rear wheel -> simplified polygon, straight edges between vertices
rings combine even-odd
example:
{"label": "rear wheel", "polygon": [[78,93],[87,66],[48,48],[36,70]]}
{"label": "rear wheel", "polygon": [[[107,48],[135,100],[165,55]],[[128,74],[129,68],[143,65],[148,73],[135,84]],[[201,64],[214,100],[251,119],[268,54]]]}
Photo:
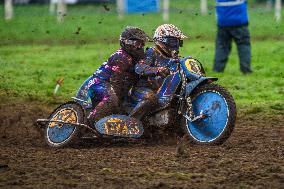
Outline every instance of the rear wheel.
{"label": "rear wheel", "polygon": [[[79,140],[79,134],[80,134],[78,126],[77,126],[70,124],[61,123],[55,122],[50,122],[46,124],[45,133],[45,139],[46,141],[49,146],[57,148],[62,147],[67,145],[71,145],[77,143]],[[54,121],[62,121],[70,123],[84,123],[84,112],[81,106],[75,102],[68,102],[66,103],[61,105],[57,108],[54,111],[49,117],[49,120]]]}
{"label": "rear wheel", "polygon": [[193,111],[196,116],[201,114],[202,111],[206,115],[205,118],[192,122],[185,120],[185,129],[187,133],[190,142],[196,144],[208,145],[213,144],[221,144],[225,142],[229,137],[234,129],[236,117],[236,106],[233,98],[227,90],[221,86],[216,84],[206,84],[199,87],[194,90],[191,97],[193,109]]}

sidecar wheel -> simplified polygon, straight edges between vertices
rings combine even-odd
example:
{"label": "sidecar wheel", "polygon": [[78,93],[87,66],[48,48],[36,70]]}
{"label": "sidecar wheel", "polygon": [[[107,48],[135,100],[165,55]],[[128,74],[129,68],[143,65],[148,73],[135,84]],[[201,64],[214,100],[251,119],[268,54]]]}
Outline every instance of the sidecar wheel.
{"label": "sidecar wheel", "polygon": [[[63,147],[67,145],[73,145],[77,144],[80,140],[80,131],[78,127],[70,124],[62,124],[54,122],[50,122],[46,124],[45,133],[45,140],[46,142],[50,147],[57,148]],[[57,108],[54,111],[49,117],[48,119],[56,121],[64,121],[72,123],[84,123],[84,112],[81,106],[75,102],[68,102],[66,103],[61,105]]]}
{"label": "sidecar wheel", "polygon": [[186,132],[190,143],[196,144],[207,145],[212,145],[221,144],[225,142],[230,136],[233,130],[235,125],[236,115],[236,106],[233,98],[227,90],[221,86],[216,84],[206,84],[199,87],[194,90],[191,97],[192,99],[193,111],[195,115],[199,115],[201,111],[202,111],[208,115],[206,117],[194,122],[191,122],[185,119],[184,123]]}

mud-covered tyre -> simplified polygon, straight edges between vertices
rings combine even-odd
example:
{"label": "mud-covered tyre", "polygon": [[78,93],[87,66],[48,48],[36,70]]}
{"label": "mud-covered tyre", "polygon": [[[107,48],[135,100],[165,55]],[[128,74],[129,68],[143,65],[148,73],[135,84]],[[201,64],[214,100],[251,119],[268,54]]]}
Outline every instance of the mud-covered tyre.
{"label": "mud-covered tyre", "polygon": [[[72,146],[78,144],[80,140],[80,128],[71,124],[63,124],[54,122],[50,122],[46,124],[46,125],[44,134],[46,143],[51,147],[55,148],[59,148],[69,145],[67,146]],[[75,102],[68,102],[61,105],[53,111],[53,113],[49,116],[48,120],[60,121],[64,121],[70,123],[84,123],[84,111],[81,106],[81,105]]]}
{"label": "mud-covered tyre", "polygon": [[207,145],[215,145],[224,143],[230,136],[235,126],[236,117],[237,113],[236,110],[236,106],[233,98],[229,92],[223,87],[219,85],[211,83],[200,86],[193,91],[191,96],[194,114],[199,115],[201,111],[202,111],[208,115],[204,118],[195,122],[191,122],[185,119],[184,119],[183,123],[187,137],[190,143],[194,144]]}

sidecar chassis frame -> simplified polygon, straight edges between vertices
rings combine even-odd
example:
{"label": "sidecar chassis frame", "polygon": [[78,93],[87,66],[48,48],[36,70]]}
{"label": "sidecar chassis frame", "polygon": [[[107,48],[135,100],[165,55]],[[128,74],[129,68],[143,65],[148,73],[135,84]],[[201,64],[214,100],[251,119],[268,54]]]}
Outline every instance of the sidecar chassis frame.
{"label": "sidecar chassis frame", "polygon": [[41,127],[45,126],[46,123],[52,123],[50,122],[61,124],[67,124],[75,126],[83,127],[88,129],[95,133],[96,133],[98,132],[89,126],[85,124],[79,123],[72,123],[59,120],[42,119],[37,119],[36,123]]}

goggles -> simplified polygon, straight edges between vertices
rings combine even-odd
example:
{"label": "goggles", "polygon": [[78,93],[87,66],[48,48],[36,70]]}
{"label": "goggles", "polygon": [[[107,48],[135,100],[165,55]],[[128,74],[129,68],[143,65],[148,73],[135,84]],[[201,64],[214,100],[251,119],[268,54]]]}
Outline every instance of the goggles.
{"label": "goggles", "polygon": [[143,48],[144,48],[145,44],[145,42],[139,40],[135,40],[127,39],[128,40],[124,40],[124,43],[128,45],[131,45],[138,49]]}
{"label": "goggles", "polygon": [[161,38],[161,39],[160,41],[164,43],[168,46],[174,48],[182,47],[183,45],[183,40],[177,39],[179,38],[169,37],[164,37],[166,38]]}

